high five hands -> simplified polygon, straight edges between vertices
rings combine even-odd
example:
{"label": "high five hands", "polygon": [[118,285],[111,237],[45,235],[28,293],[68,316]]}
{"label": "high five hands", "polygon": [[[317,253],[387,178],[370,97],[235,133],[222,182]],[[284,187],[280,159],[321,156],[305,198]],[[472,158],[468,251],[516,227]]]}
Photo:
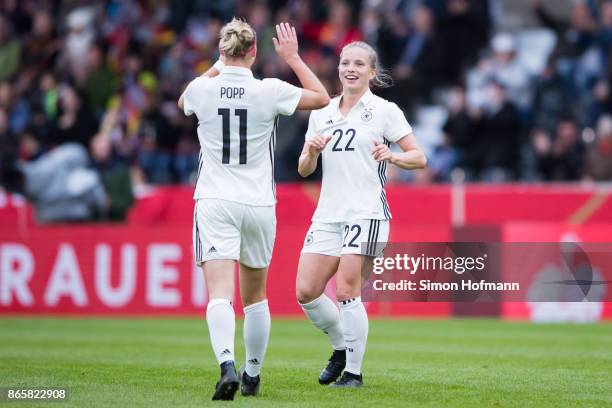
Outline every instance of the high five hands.
{"label": "high five hands", "polygon": [[272,38],[275,50],[282,59],[286,61],[298,55],[298,41],[295,28],[286,23],[281,23],[276,25],[276,31],[277,37]]}

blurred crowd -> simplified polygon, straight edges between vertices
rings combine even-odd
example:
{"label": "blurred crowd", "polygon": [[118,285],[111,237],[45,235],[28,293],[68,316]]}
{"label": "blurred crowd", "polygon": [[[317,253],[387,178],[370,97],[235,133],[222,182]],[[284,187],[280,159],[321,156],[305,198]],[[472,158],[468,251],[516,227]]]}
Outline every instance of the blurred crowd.
{"label": "blurred crowd", "polygon": [[[612,96],[610,92],[612,65],[610,54],[612,43],[612,1],[573,1],[569,15],[565,20],[553,12],[554,2],[545,3],[540,0],[531,0],[531,9],[539,24],[548,31],[537,30],[514,33],[498,32],[489,38],[487,44],[473,64],[463,70],[459,81],[447,87],[444,97],[446,113],[442,128],[442,142],[433,148],[431,168],[420,178],[427,181],[458,179],[501,182],[517,180],[536,181],[572,181],[579,180],[612,181]],[[528,42],[541,40],[548,32],[552,40],[550,50],[540,46],[539,51],[545,53],[543,59]],[[542,58],[541,68],[533,65],[529,60]],[[468,3],[461,0],[448,0],[447,4]],[[529,50],[520,58],[521,47]],[[523,45],[517,40],[522,37]]]}
{"label": "blurred crowd", "polygon": [[[344,44],[361,39],[377,47],[382,63],[395,80],[395,87],[374,91],[399,105],[416,128],[426,130],[430,168],[409,175],[391,174],[394,181],[437,182],[458,178],[469,181],[535,181],[612,180],[612,62],[609,57],[612,44],[612,0],[575,0],[567,15],[552,12],[555,2],[531,0],[529,12],[537,17],[539,26],[550,31],[555,42],[542,67],[536,69],[519,56],[521,30],[504,31],[502,0],[332,0],[325,2],[306,0],[1,0],[0,5],[0,145],[3,182],[28,194],[27,185],[36,185],[37,172],[24,170],[60,147],[87,159],[78,166],[94,173],[97,187],[104,188],[93,212],[102,219],[122,219],[136,192],[150,184],[193,183],[199,151],[194,117],[184,117],[175,104],[186,83],[209,68],[218,59],[218,32],[223,23],[235,16],[244,17],[258,32],[258,56],[254,69],[257,77],[276,77],[295,83],[296,78],[275,54],[271,40],[276,22],[289,20],[298,30],[301,54],[333,95],[338,93],[337,56]],[[307,112],[281,121],[277,143],[277,181],[298,181],[296,166],[307,124]],[[435,125],[421,123],[423,107],[442,107],[442,119]],[[22,180],[6,180],[18,172]]]}

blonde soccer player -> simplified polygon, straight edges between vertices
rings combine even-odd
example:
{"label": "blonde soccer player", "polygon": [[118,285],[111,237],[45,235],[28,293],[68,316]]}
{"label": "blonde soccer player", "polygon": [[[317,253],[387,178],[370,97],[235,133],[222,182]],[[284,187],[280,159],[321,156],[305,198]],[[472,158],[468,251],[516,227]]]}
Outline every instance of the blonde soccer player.
{"label": "blonde soccer player", "polygon": [[[208,71],[188,84],[178,103],[186,115],[196,114],[198,121],[198,136],[201,147],[197,180],[194,196],[195,202],[193,238],[196,261],[202,267],[209,296],[206,318],[213,350],[221,369],[221,376],[215,387],[212,400],[232,400],[241,381],[241,395],[252,396],[259,394],[260,372],[269,339],[270,315],[266,294],[266,281],[276,233],[274,169],[273,157],[278,115],[292,115],[296,109],[317,109],[328,105],[329,97],[323,85],[299,57],[296,30],[287,23],[276,25],[276,37],[273,41],[276,52],[292,69],[304,88],[300,88],[277,79],[255,79],[250,69],[257,55],[256,33],[246,22],[235,19],[221,28],[219,46],[221,59]],[[246,359],[240,378],[236,372],[234,351],[235,315],[233,306],[235,261],[239,263],[240,296],[244,307],[244,336]]]}
{"label": "blonde soccer player", "polygon": [[[388,238],[391,215],[385,192],[386,172],[389,164],[405,169],[418,169],[426,166],[426,159],[416,140],[411,128],[400,109],[394,104],[373,94],[369,85],[387,86],[390,79],[380,68],[375,50],[365,42],[354,42],[345,46],[341,52],[338,70],[343,94],[332,99],[328,106],[311,113],[304,146],[299,160],[298,171],[304,178],[316,169],[318,156],[322,155],[323,177],[320,198],[304,243],[299,262],[296,283],[297,299],[305,313],[315,326],[327,334],[333,349],[332,355],[319,377],[319,383],[342,387],[360,387],[363,383],[361,369],[368,333],[368,320],[365,308],[361,301],[362,267],[374,257],[381,255]],[[324,294],[325,284],[336,275],[336,303]],[[392,152],[389,147],[392,142],[400,146],[401,152]]]}

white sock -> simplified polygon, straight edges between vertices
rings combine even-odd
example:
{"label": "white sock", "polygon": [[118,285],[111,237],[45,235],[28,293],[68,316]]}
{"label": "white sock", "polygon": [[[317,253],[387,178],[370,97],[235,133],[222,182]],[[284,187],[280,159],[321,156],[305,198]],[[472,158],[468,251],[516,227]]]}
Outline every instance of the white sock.
{"label": "white sock", "polygon": [[256,377],[260,374],[261,368],[267,348],[269,338],[271,322],[270,313],[267,299],[248,306],[244,308],[245,319],[244,322],[244,338],[246,353],[246,361],[245,370],[248,375],[252,377]]}
{"label": "white sock", "polygon": [[365,351],[368,333],[368,319],[366,311],[360,297],[354,298],[339,302],[340,312],[340,319],[344,332],[344,337],[346,344],[346,366],[345,371],[358,375],[361,374],[361,365]]}
{"label": "white sock", "polygon": [[320,329],[327,334],[332,345],[335,350],[345,350],[345,342],[344,335],[341,328],[340,321],[340,314],[336,305],[329,297],[323,294],[320,297],[308,303],[300,304],[305,313],[316,327]]}
{"label": "white sock", "polygon": [[226,299],[217,298],[209,301],[207,307],[206,316],[212,347],[219,364],[234,360],[234,346],[235,324],[235,315],[233,307],[230,301]]}

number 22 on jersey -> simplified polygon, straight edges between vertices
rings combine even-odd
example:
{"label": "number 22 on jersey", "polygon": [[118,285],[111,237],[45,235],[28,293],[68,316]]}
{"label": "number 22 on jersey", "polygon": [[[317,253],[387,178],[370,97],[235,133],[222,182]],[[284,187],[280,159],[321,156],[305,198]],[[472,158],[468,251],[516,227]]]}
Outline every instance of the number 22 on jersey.
{"label": "number 22 on jersey", "polygon": [[[337,140],[334,144],[332,148],[332,152],[350,151],[354,151],[356,149],[352,145],[353,140],[355,136],[356,132],[353,128],[344,131],[341,129],[336,129],[333,133],[333,137],[338,136]],[[348,136],[348,141],[342,141],[344,135]]]}

